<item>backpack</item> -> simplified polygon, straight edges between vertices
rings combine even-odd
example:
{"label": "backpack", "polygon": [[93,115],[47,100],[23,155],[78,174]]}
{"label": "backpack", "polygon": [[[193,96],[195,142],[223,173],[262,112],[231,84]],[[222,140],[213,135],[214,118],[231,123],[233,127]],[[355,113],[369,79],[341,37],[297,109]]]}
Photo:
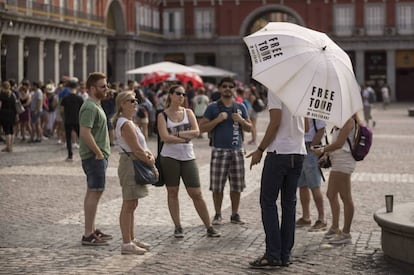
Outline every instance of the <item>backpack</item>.
{"label": "backpack", "polygon": [[252,107],[254,111],[258,113],[264,110],[265,109],[265,105],[262,99],[258,98],[253,102],[253,103]]}
{"label": "backpack", "polygon": [[354,146],[351,146],[351,142],[349,138],[347,138],[347,141],[350,147],[352,156],[356,161],[360,161],[363,160],[368,153],[372,144],[373,135],[371,130],[367,127],[363,125],[361,125],[355,120],[356,129],[354,139]]}
{"label": "backpack", "polygon": [[[225,110],[225,106],[223,102],[222,102],[220,98],[216,103],[219,109],[219,112],[224,112]],[[209,132],[208,131],[209,145],[211,148],[213,145],[213,141],[214,129]],[[233,113],[237,112],[237,103],[233,101],[232,104]],[[240,127],[242,142],[244,139],[244,134],[242,129],[240,125]]]}

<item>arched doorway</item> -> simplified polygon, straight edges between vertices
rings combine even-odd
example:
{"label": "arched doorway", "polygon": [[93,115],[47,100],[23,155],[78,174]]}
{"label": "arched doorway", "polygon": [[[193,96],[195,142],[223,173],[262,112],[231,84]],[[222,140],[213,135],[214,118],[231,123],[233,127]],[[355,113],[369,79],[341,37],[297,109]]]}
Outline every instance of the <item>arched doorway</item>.
{"label": "arched doorway", "polygon": [[126,30],[126,26],[124,10],[122,2],[119,0],[114,0],[110,2],[107,11],[107,16],[106,27],[108,34],[109,32],[108,41],[106,66],[107,68],[107,76],[109,81],[122,80],[123,74],[121,75],[115,68],[125,68],[125,59],[119,56],[121,49],[119,49],[118,41],[122,41],[116,37],[125,34]]}
{"label": "arched doorway", "polygon": [[[240,33],[242,37],[247,36],[255,32],[264,27],[267,23],[272,22],[287,22],[294,23],[300,25],[304,25],[304,21],[297,12],[285,6],[279,5],[270,5],[261,7],[253,11],[247,16],[242,25]],[[247,48],[245,48],[244,52],[246,79],[246,83],[255,82],[255,81],[251,79],[251,74],[252,70],[251,61],[250,55]]]}

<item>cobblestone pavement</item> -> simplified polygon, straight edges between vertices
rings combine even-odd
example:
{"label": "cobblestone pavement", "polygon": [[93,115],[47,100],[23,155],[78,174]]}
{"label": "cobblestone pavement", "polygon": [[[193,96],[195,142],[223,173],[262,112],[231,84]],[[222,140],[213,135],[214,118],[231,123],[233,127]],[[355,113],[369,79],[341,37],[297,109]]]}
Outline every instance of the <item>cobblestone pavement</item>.
{"label": "cobblestone pavement", "polygon": [[[167,209],[165,188],[151,187],[149,196],[140,201],[136,215],[136,231],[139,238],[152,244],[151,251],[142,256],[121,256],[120,251],[121,239],[118,219],[121,203],[121,193],[116,173],[118,157],[114,150],[109,163],[107,187],[98,209],[97,224],[101,229],[115,235],[109,246],[93,248],[81,246],[80,239],[83,232],[83,201],[85,189],[85,178],[78,158],[72,163],[65,162],[66,150],[54,140],[45,141],[40,144],[23,144],[17,141],[14,154],[0,153],[0,274],[207,274],[289,274],[407,274],[402,270],[385,261],[381,248],[381,231],[373,219],[373,213],[384,206],[384,194],[394,194],[395,204],[412,201],[414,192],[414,158],[414,118],[407,116],[407,104],[397,104],[386,110],[375,108],[372,112],[377,124],[374,130],[374,144],[367,159],[359,163],[351,181],[356,209],[352,230],[353,244],[333,247],[323,242],[323,233],[310,233],[303,229],[297,229],[292,266],[274,271],[252,270],[247,262],[264,253],[264,235],[261,222],[258,197],[261,165],[246,171],[247,190],[243,193],[240,214],[247,224],[239,226],[229,223],[230,212],[228,195],[225,196],[223,217],[226,222],[218,228],[222,233],[222,238],[207,238],[204,229],[184,189],[180,191],[181,216],[185,234],[184,239],[176,239],[172,236],[173,226]],[[211,194],[208,190],[210,149],[206,138],[194,140],[201,176],[203,193],[211,214],[214,215]],[[263,135],[268,113],[263,111],[258,121],[259,137]],[[325,199],[325,208],[330,221],[329,203]],[[254,145],[247,145],[247,151],[254,150]],[[156,145],[152,139],[149,146],[154,149]],[[316,218],[316,212],[312,204],[312,215]],[[326,183],[321,188],[326,191]],[[246,140],[251,136],[247,133]]]}

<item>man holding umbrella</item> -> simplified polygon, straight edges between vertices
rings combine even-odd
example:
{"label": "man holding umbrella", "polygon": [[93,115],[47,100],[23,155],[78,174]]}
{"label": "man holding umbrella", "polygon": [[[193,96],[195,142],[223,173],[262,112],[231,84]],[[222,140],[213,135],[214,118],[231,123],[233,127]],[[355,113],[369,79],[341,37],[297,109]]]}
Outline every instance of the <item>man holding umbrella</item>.
{"label": "man holding umbrella", "polygon": [[[305,123],[302,117],[293,116],[288,109],[273,92],[269,92],[268,97],[268,105],[270,120],[263,138],[255,152],[250,153],[247,157],[251,157],[250,169],[261,161],[262,155],[267,147],[267,153],[262,173],[261,184],[260,201],[263,225],[266,236],[266,249],[265,254],[250,263],[251,268],[266,268],[280,266],[288,266],[290,263],[291,250],[294,244],[295,229],[296,197],[297,184],[302,170],[302,165],[306,151],[304,138],[305,130]],[[279,221],[278,212],[276,202],[280,192],[281,196],[282,219],[280,224]]]}

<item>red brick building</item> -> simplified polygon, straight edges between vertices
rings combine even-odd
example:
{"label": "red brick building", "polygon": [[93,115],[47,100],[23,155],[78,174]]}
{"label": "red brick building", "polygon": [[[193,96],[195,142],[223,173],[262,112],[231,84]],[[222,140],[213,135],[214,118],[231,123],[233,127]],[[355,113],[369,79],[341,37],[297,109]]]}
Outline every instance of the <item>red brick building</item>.
{"label": "red brick building", "polygon": [[325,32],[347,52],[353,62],[356,76],[360,84],[367,80],[373,87],[384,81],[391,85],[392,99],[400,101],[414,101],[414,1],[400,0],[165,0],[161,1],[149,0],[36,0],[32,1],[14,0],[0,0],[1,78],[57,80],[63,75],[74,75],[84,79],[89,71],[98,70],[106,72],[111,80],[125,81],[132,76],[124,74],[127,70],[163,60],[175,61],[187,65],[197,64],[217,66],[236,72],[239,80],[246,82],[250,81],[250,59],[242,38],[271,21],[287,21]]}

